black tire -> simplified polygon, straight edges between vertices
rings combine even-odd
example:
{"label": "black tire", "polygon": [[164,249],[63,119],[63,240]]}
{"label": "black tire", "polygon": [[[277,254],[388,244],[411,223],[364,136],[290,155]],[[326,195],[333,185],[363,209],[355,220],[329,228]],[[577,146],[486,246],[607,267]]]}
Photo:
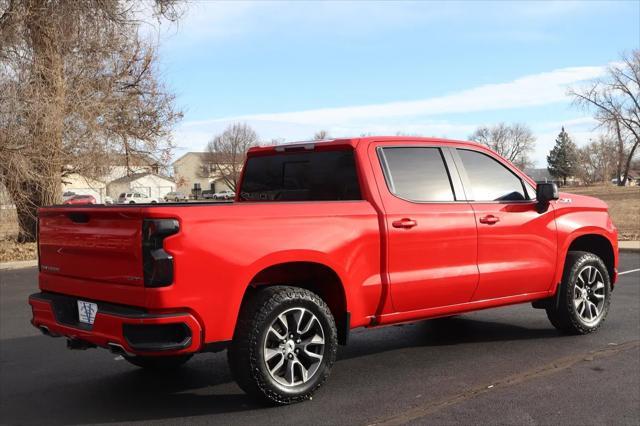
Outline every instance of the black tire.
{"label": "black tire", "polygon": [[193,355],[188,353],[187,355],[165,356],[123,356],[125,360],[134,365],[145,369],[154,370],[172,370],[180,367],[190,360]]}
{"label": "black tire", "polygon": [[[610,306],[611,288],[609,273],[602,259],[594,254],[582,251],[570,251],[567,255],[562,281],[558,289],[558,305],[553,304],[546,308],[547,316],[554,327],[564,333],[578,335],[588,334],[596,331],[604,323]],[[601,308],[591,321],[586,320],[579,312],[587,309],[581,304],[576,305],[574,301],[575,295],[581,292],[580,286],[584,283],[584,272],[586,268],[595,268],[601,276],[604,287],[601,292],[604,296]],[[594,292],[589,290],[586,297],[596,301]],[[582,278],[579,278],[579,274],[583,274]]]}
{"label": "black tire", "polygon": [[[233,340],[228,349],[228,361],[232,375],[240,387],[247,393],[252,396],[272,404],[289,404],[310,399],[313,394],[327,379],[336,356],[337,348],[337,332],[333,317],[327,305],[317,294],[302,288],[283,286],[270,286],[259,290],[243,303]],[[268,331],[279,315],[297,309],[303,309],[315,315],[324,335],[324,345],[322,353],[322,359],[308,381],[295,385],[286,386],[278,382],[271,374],[264,356]],[[285,370],[289,363],[282,354]]]}
{"label": "black tire", "polygon": [[135,202],[134,201],[130,201],[129,204],[135,204]]}

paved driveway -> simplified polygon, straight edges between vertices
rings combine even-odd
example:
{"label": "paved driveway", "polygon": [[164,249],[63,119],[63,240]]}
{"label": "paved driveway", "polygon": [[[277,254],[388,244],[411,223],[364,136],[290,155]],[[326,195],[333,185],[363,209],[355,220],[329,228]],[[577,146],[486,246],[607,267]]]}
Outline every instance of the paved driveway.
{"label": "paved driveway", "polygon": [[[41,424],[154,422],[167,424],[192,423],[241,424],[397,424],[410,423],[451,424],[492,423],[528,424],[553,423],[576,424],[636,424],[640,423],[640,271],[622,275],[613,296],[611,313],[599,333],[587,336],[560,336],[549,324],[543,311],[524,305],[477,312],[449,319],[371,330],[355,330],[349,346],[341,348],[333,373],[325,387],[309,402],[287,407],[263,407],[248,399],[231,380],[224,353],[199,355],[176,374],[156,375],[137,369],[104,350],[67,351],[64,340],[44,337],[29,325],[30,311],[25,298],[37,289],[35,268],[0,272],[0,423]],[[622,253],[620,271],[640,268],[640,254]]]}

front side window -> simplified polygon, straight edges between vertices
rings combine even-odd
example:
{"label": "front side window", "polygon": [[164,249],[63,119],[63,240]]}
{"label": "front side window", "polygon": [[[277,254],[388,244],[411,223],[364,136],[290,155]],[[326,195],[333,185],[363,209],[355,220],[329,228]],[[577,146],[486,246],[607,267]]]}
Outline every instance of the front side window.
{"label": "front side window", "polygon": [[248,158],[240,191],[240,199],[247,201],[310,201],[361,200],[361,195],[353,150],[288,152],[257,156]]}
{"label": "front side window", "polygon": [[433,147],[390,147],[382,149],[382,159],[385,176],[389,190],[399,197],[410,201],[423,202],[449,202],[455,200],[454,194],[448,172],[440,149]]}
{"label": "front side window", "polygon": [[467,174],[471,187],[466,190],[472,194],[467,193],[467,197],[472,200],[479,201],[522,201],[528,199],[523,186],[522,180],[506,167],[496,160],[485,154],[472,150],[458,149],[457,151],[461,159]]}

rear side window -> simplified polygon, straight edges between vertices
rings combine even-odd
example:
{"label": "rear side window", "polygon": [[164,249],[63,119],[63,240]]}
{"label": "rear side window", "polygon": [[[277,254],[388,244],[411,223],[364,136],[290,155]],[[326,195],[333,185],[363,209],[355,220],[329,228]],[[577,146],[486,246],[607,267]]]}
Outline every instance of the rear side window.
{"label": "rear side window", "polygon": [[412,201],[423,202],[447,202],[455,200],[454,194],[447,169],[440,149],[431,147],[395,147],[391,148],[383,148],[381,157],[388,187],[391,192],[401,198]]}
{"label": "rear side window", "polygon": [[360,200],[361,196],[353,151],[343,151],[305,152],[279,153],[273,155],[250,157],[247,161],[239,199],[250,201],[319,201],[342,200]]}
{"label": "rear side window", "polygon": [[520,201],[528,199],[523,186],[522,180],[507,168],[496,160],[485,154],[475,151],[458,149],[458,153],[461,159],[469,179],[471,187],[471,194],[467,194],[468,198],[477,201]]}

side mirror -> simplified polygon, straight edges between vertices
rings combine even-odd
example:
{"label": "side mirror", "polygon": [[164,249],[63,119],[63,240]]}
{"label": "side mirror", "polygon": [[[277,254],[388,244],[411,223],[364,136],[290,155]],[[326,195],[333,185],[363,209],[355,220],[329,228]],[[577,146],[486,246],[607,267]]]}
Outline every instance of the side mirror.
{"label": "side mirror", "polygon": [[550,201],[559,199],[559,193],[557,185],[554,183],[538,183],[536,189],[536,198],[538,202],[538,205],[541,211],[545,211]]}

